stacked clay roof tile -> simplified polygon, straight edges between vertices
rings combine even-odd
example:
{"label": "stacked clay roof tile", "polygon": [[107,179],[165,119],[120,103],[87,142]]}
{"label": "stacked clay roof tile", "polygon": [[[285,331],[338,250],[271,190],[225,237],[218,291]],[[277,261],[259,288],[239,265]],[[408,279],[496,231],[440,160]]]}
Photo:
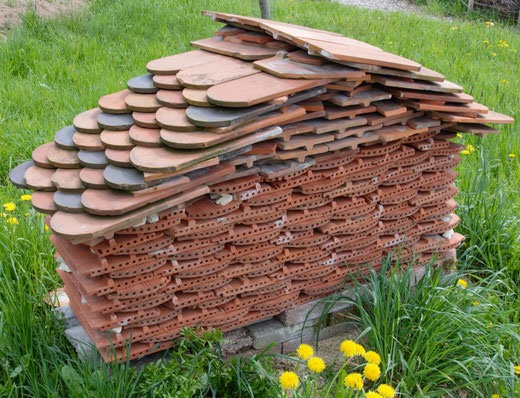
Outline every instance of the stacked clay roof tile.
{"label": "stacked clay roof tile", "polygon": [[289,308],[330,295],[370,269],[380,267],[382,259],[399,251],[402,263],[418,257],[419,263],[429,261],[433,253],[441,258],[464,239],[452,230],[457,226],[455,179],[461,145],[449,140],[458,132],[484,135],[498,132],[487,124],[512,123],[512,119],[475,102],[461,87],[418,63],[342,35],[278,22],[214,12],[203,12],[225,25],[211,37],[191,42],[195,50],[148,62],[146,74],[128,80],[128,89],[101,97],[99,107],[77,114],[71,125],[56,132],[54,141],[35,148],[30,161],[13,168],[10,177],[15,186],[34,190],[31,201],[35,209],[47,214],[60,272],[72,309],[105,360],[132,358],[169,347],[184,327],[212,327],[229,330],[273,316]]}

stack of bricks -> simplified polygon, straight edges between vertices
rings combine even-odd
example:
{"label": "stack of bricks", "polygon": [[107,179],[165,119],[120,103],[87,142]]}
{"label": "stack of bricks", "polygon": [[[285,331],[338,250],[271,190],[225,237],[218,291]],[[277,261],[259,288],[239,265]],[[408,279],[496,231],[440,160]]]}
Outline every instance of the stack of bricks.
{"label": "stack of bricks", "polygon": [[462,145],[449,141],[459,132],[482,135],[498,131],[485,124],[512,123],[513,119],[489,110],[439,74],[407,59],[341,35],[283,23],[205,11],[218,22],[227,23],[211,37],[190,43],[198,49],[148,62],[148,74],[128,80],[128,89],[100,98],[98,107],[76,115],[72,125],[57,131],[54,141],[34,149],[31,161],[18,165],[10,174],[11,182],[21,188],[34,190],[31,201],[35,209],[47,214],[62,280],[72,310],[106,361],[132,359],[171,347],[184,327],[218,328],[226,331],[257,322],[329,295],[378,268],[385,256],[404,264],[429,262],[433,254],[440,260],[460,244],[464,237],[452,231],[457,225],[454,181]]}

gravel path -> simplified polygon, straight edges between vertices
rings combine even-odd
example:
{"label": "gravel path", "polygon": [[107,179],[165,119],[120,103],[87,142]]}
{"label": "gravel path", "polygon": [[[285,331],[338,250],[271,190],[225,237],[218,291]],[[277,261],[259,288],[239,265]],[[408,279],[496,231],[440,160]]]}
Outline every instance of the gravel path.
{"label": "gravel path", "polygon": [[402,11],[408,13],[412,12],[421,13],[420,8],[412,4],[406,0],[333,0],[345,5],[356,6],[356,7],[374,10],[395,11]]}

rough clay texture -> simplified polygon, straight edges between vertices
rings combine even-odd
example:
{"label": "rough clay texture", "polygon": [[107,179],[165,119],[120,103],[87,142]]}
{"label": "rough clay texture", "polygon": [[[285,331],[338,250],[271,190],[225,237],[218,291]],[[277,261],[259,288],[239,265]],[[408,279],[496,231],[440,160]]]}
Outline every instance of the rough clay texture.
{"label": "rough clay texture", "polygon": [[[222,352],[226,356],[241,354],[252,355],[260,352],[267,346],[273,342],[278,342],[269,352],[288,354],[293,353],[301,343],[311,344],[316,348],[316,336],[318,320],[324,305],[318,301],[314,301],[296,309],[286,311],[274,319],[269,319],[244,327],[224,333],[224,341],[221,345]],[[323,325],[320,329],[317,353],[329,364],[338,363],[340,342],[346,339],[356,339],[360,331],[352,324],[348,322],[351,308],[349,304],[343,302],[334,305],[323,321]],[[56,309],[57,316],[62,318],[66,326],[65,336],[76,350],[81,360],[88,361],[94,361],[99,359],[91,340],[67,306]],[[168,354],[156,353],[137,360],[132,361],[133,366],[140,367],[150,362],[168,358]],[[274,357],[275,368],[284,370],[294,368],[294,362],[282,358]],[[417,280],[424,275],[424,267],[414,268],[414,274]],[[290,326],[282,324],[281,319],[294,321]],[[353,293],[347,290],[342,293],[347,297],[353,297]],[[444,267],[448,268],[454,260],[443,263]]]}

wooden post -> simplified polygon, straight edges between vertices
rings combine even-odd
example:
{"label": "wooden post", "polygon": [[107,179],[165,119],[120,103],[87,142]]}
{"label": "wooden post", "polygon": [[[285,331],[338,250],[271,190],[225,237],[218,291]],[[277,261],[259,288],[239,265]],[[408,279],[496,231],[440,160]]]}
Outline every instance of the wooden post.
{"label": "wooden post", "polygon": [[270,11],[269,0],[259,0],[259,4],[261,13],[261,17],[264,19],[270,19]]}
{"label": "wooden post", "polygon": [[469,11],[472,11],[474,8],[474,0],[468,0],[468,4],[467,7]]}

